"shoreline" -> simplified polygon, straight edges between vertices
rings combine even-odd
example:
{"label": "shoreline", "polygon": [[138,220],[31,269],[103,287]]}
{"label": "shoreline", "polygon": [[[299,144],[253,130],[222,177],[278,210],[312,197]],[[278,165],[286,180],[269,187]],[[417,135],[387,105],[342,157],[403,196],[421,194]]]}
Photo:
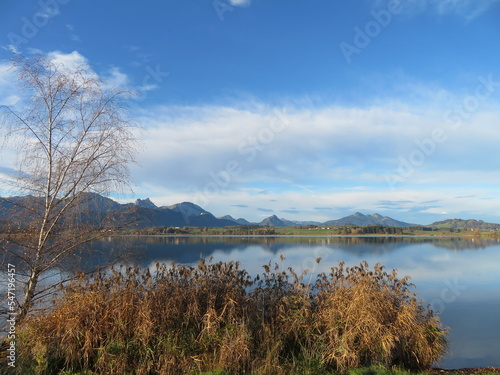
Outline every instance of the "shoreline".
{"label": "shoreline", "polygon": [[500,373],[500,367],[481,367],[473,368],[475,367],[469,368],[447,369],[437,367],[431,369],[431,374],[457,374],[462,375],[483,374],[496,373]]}
{"label": "shoreline", "polygon": [[479,237],[471,235],[433,235],[417,234],[413,235],[409,234],[355,234],[357,235],[349,234],[300,234],[239,234],[241,235],[233,234],[191,234],[187,233],[181,234],[139,234],[110,234],[107,236],[120,237],[170,237],[174,238],[183,237],[196,237],[215,238],[219,237],[234,238],[254,237],[257,238],[278,238],[282,237],[287,238],[293,237],[302,238],[357,238],[361,237],[374,238],[372,237],[381,238],[459,238],[479,240],[484,239],[497,239],[500,243],[500,239],[493,237]]}

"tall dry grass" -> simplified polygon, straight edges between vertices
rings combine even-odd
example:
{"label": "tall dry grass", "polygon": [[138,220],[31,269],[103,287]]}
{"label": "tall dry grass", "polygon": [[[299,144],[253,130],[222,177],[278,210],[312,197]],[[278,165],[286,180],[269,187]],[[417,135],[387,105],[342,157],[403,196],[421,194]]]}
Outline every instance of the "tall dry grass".
{"label": "tall dry grass", "polygon": [[416,294],[412,292],[408,277],[398,278],[395,270],[390,273],[384,272],[384,267],[377,263],[371,271],[366,261],[355,267],[345,267],[343,263],[332,269],[329,275],[322,274],[317,283],[317,308],[321,330],[325,345],[324,360],[340,369],[374,365],[397,366],[413,369],[424,369],[430,367],[446,350],[446,336],[438,318],[418,301]]}
{"label": "tall dry grass", "polygon": [[328,274],[320,274],[314,283],[305,283],[305,274],[297,275],[293,269],[282,270],[276,265],[266,265],[262,274],[253,278],[235,262],[213,263],[202,260],[197,267],[156,265],[155,272],[126,267],[98,273],[92,278],[83,278],[65,287],[64,296],[56,302],[51,312],[42,316],[32,316],[21,328],[19,374],[58,374],[62,371],[91,371],[96,374],[197,374],[210,371],[224,371],[235,374],[260,374],[323,373],[364,366],[379,365],[421,369],[428,367],[444,353],[446,346],[446,333],[438,319],[417,300],[406,277],[399,279],[395,271],[388,273],[378,264],[371,270],[365,262],[355,267],[346,267],[341,263]]}

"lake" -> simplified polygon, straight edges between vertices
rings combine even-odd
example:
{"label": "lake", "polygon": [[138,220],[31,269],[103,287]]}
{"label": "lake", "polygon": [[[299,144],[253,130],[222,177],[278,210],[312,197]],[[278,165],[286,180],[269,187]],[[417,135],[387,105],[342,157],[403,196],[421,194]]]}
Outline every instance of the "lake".
{"label": "lake", "polygon": [[[327,272],[342,260],[349,266],[356,265],[365,260],[372,266],[378,261],[390,271],[396,267],[399,277],[409,274],[419,296],[438,313],[444,325],[450,328],[450,344],[449,353],[437,366],[444,368],[485,367],[489,366],[500,367],[500,239],[482,240],[474,238],[359,237],[310,237],[290,236],[286,237],[206,236],[119,236],[104,238],[98,245],[105,253],[129,251],[135,255],[127,262],[142,267],[153,267],[156,261],[168,263],[172,262],[195,266],[201,257],[213,257],[213,261],[240,261],[243,268],[253,275],[261,273],[263,264],[276,263],[285,268],[292,267],[298,273],[309,268],[312,279],[318,272]],[[318,265],[315,260],[319,257],[323,259]],[[280,253],[286,258],[280,261]]]}

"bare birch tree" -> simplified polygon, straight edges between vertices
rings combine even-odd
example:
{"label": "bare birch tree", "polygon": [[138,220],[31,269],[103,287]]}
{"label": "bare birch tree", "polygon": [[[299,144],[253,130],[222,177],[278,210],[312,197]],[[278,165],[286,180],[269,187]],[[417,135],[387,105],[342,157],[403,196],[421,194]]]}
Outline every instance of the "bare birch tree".
{"label": "bare birch tree", "polygon": [[86,65],[75,67],[56,62],[42,55],[31,58],[16,56],[13,60],[13,68],[17,74],[21,90],[21,105],[1,107],[2,122],[9,131],[8,137],[16,148],[18,173],[14,189],[30,201],[23,199],[24,205],[18,231],[10,236],[11,246],[1,246],[25,268],[26,283],[18,305],[17,321],[23,320],[33,307],[36,301],[54,285],[41,286],[40,282],[47,273],[75,254],[82,245],[100,236],[105,226],[104,221],[85,213],[84,206],[100,204],[92,200],[99,194],[105,195],[128,186],[130,176],[128,167],[136,155],[135,149],[134,126],[128,116],[126,101],[133,93],[128,90],[111,87],[103,81]]}

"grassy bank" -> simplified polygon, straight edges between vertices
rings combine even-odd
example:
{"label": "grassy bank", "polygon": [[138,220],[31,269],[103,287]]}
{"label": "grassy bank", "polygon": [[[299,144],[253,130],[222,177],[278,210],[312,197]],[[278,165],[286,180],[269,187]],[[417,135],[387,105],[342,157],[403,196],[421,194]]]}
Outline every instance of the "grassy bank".
{"label": "grassy bank", "polygon": [[[389,369],[379,366],[374,366],[370,367],[366,367],[348,370],[348,371],[342,374],[338,372],[315,372],[311,369],[299,372],[291,372],[287,375],[411,375],[489,375],[500,375],[500,368],[472,368],[452,370],[433,369],[423,372],[410,372],[406,370],[398,369]],[[223,371],[213,371],[201,373],[201,375],[234,375],[234,373],[222,370]],[[60,375],[95,375],[95,373],[86,371],[80,372],[71,372],[65,371]]]}
{"label": "grassy bank", "polygon": [[[423,372],[419,372],[412,374],[415,375],[481,375],[500,375],[500,368],[471,368],[465,369],[445,370],[437,368]],[[373,366],[374,367],[365,368],[353,369],[349,371],[349,375],[409,375],[408,371],[402,370],[393,369],[393,370],[381,367]]]}
{"label": "grassy bank", "polygon": [[123,268],[86,278],[65,286],[64,295],[45,315],[34,315],[20,328],[18,374],[201,374],[333,374],[374,365],[409,370],[427,370],[444,354],[446,347],[446,331],[436,316],[419,302],[407,277],[399,278],[395,271],[388,272],[380,265],[370,268],[365,262],[355,267],[346,267],[341,263],[328,274],[320,274],[314,283],[304,283],[304,275],[297,275],[292,269],[284,270],[278,265],[265,264],[263,274],[253,278],[235,262],[210,264],[202,260],[197,267],[157,265],[153,274],[149,269]]}

